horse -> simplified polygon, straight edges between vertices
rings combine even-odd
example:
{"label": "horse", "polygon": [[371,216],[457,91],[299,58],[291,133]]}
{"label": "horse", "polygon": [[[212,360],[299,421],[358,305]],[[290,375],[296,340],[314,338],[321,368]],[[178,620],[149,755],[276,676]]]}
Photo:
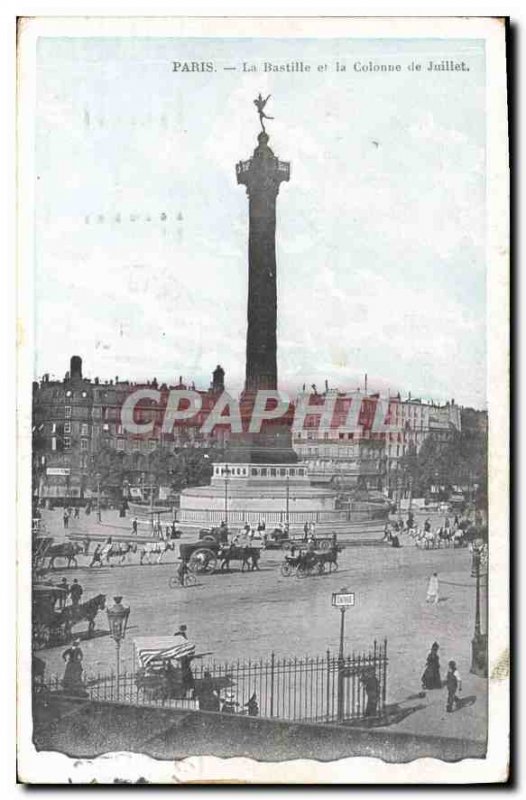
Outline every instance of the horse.
{"label": "horse", "polygon": [[175,551],[175,544],[174,540],[163,540],[155,543],[147,543],[142,546],[140,550],[140,564],[143,565],[145,557],[148,564],[151,564],[150,557],[152,554],[157,556],[156,564],[160,564],[167,551]]}
{"label": "horse", "polygon": [[110,563],[110,560],[115,558],[119,559],[119,563],[122,564],[129,559],[130,554],[135,554],[137,551],[137,543],[121,542],[118,543],[112,544],[111,548],[105,553],[105,559],[106,563]]}
{"label": "horse", "polygon": [[45,558],[49,558],[48,569],[54,569],[54,563],[57,558],[67,559],[67,568],[69,568],[74,561],[74,567],[78,566],[76,555],[84,551],[83,546],[77,543],[66,542],[52,545],[45,551]]}
{"label": "horse", "polygon": [[230,561],[234,560],[238,560],[242,561],[241,568],[242,573],[246,568],[250,571],[259,570],[258,562],[261,554],[259,548],[246,545],[240,546],[231,546],[221,548],[217,554],[221,562],[220,568],[222,572],[230,569]]}
{"label": "horse", "polygon": [[[342,548],[336,545],[327,550],[322,551],[317,557],[322,569],[324,569],[326,564],[327,566],[328,564],[329,572],[338,570],[338,553],[342,552]],[[392,542],[392,533],[389,541]]]}
{"label": "horse", "polygon": [[71,635],[71,630],[74,625],[84,620],[88,620],[88,627],[87,632],[90,637],[95,627],[95,621],[98,611],[105,608],[106,598],[105,594],[100,594],[85,602],[77,605],[67,606],[62,612],[61,621],[63,621],[65,633],[69,638]]}

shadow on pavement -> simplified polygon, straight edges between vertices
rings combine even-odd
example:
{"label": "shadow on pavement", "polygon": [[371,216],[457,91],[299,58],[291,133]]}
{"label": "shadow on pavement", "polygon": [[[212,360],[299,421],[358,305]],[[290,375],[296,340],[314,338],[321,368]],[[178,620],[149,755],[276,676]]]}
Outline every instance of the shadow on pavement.
{"label": "shadow on pavement", "polygon": [[385,706],[383,717],[365,718],[345,722],[346,727],[355,725],[361,728],[386,727],[398,724],[414,713],[423,709],[427,708],[427,704],[421,704],[406,708],[401,708],[398,703]]}

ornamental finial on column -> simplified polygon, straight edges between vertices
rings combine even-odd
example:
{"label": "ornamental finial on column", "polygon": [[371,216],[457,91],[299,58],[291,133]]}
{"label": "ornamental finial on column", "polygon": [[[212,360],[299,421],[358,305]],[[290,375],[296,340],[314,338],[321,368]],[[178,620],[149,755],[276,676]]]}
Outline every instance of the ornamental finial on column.
{"label": "ornamental finial on column", "polygon": [[262,132],[266,134],[266,131],[263,119],[272,120],[275,118],[269,116],[264,113],[264,109],[267,103],[271,96],[270,93],[264,100],[260,92],[258,96],[253,102],[257,109],[257,112],[259,116],[260,122],[262,128]]}

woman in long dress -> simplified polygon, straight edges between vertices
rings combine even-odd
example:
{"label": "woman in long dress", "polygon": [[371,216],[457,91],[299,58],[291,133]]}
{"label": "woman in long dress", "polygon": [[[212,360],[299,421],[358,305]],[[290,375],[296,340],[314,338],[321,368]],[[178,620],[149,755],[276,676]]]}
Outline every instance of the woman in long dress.
{"label": "woman in long dress", "polygon": [[440,674],[440,666],[438,654],[439,646],[437,642],[434,642],[427,657],[425,670],[422,676],[422,688],[428,690],[441,688],[442,684]]}
{"label": "woman in long dress", "polygon": [[62,684],[65,691],[76,694],[80,693],[84,694],[84,687],[82,677],[83,670],[82,665],[83,654],[79,645],[80,639],[75,639],[72,646],[68,648],[63,652],[62,657],[66,662],[66,666]]}

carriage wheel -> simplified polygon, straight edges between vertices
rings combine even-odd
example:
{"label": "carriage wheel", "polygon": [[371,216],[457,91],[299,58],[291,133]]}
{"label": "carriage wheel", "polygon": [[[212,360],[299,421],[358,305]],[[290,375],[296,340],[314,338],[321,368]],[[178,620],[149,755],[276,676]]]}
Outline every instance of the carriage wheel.
{"label": "carriage wheel", "polygon": [[171,589],[174,589],[180,586],[180,581],[178,577],[176,576],[171,576],[169,579],[168,584]]}
{"label": "carriage wheel", "polygon": [[306,577],[307,573],[304,568],[303,566],[298,566],[296,569],[295,574],[297,578],[302,578]]}
{"label": "carriage wheel", "polygon": [[281,545],[281,549],[285,551],[289,551],[291,550],[293,545],[292,544],[290,541],[283,541]]}
{"label": "carriage wheel", "polygon": [[324,573],[325,569],[325,562],[321,561],[319,561],[313,566],[313,570],[316,574],[321,575]]}
{"label": "carriage wheel", "polygon": [[42,649],[49,643],[51,636],[49,627],[43,623],[37,623],[34,628],[33,635],[34,642],[37,648],[38,649]]}
{"label": "carriage wheel", "polygon": [[329,573],[334,572],[338,570],[338,566],[337,562],[330,561],[328,564]]}
{"label": "carriage wheel", "polygon": [[194,574],[190,572],[184,576],[184,585],[187,587],[191,586],[195,586],[197,584],[197,580]]}
{"label": "carriage wheel", "polygon": [[217,565],[217,556],[212,550],[205,548],[201,548],[193,552],[188,565],[191,572],[196,573],[206,573],[210,574],[213,573]]}
{"label": "carriage wheel", "polygon": [[281,573],[284,577],[288,577],[292,574],[293,568],[288,562],[286,562],[281,565],[280,569]]}
{"label": "carriage wheel", "polygon": [[319,545],[321,550],[326,550],[330,549],[331,545],[331,541],[327,540],[322,540]]}

